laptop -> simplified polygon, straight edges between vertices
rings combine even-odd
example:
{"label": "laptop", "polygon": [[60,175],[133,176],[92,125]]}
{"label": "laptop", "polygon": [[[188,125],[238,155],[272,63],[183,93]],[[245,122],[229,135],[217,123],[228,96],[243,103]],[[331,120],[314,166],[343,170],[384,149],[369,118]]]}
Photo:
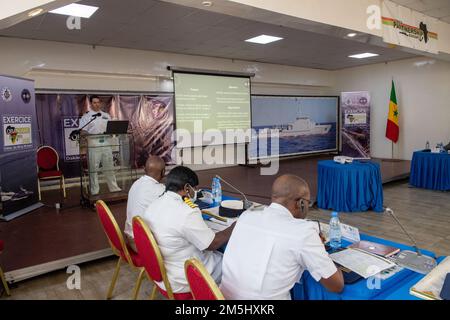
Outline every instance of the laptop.
{"label": "laptop", "polygon": [[130,121],[124,120],[115,120],[113,121],[108,121],[106,129],[105,134],[126,134],[128,130],[129,122]]}

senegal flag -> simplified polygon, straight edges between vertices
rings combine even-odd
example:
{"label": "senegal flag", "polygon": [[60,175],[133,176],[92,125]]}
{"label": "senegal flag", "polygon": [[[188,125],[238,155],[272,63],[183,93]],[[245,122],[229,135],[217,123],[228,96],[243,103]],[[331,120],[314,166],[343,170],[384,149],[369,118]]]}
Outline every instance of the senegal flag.
{"label": "senegal flag", "polygon": [[389,113],[387,122],[386,133],[386,137],[395,143],[398,141],[399,133],[399,127],[398,118],[399,114],[398,111],[396,95],[394,82],[392,80],[392,86],[390,98],[389,109]]}

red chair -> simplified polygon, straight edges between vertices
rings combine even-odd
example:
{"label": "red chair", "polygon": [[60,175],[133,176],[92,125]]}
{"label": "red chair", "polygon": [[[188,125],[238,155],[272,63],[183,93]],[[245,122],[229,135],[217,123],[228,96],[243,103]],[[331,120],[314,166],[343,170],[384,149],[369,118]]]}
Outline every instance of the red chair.
{"label": "red chair", "polygon": [[[4,287],[7,295],[10,296],[10,291],[6,280],[2,268],[1,270],[1,266],[0,269],[0,277]],[[4,245],[3,241],[1,239],[0,241],[0,254],[3,251]]]}
{"label": "red chair", "polygon": [[[154,299],[158,290],[162,295],[171,300],[192,300],[192,295],[190,292],[184,293],[173,293],[165,268],[163,258],[159,249],[159,247],[152,233],[141,217],[137,216],[133,218],[133,233],[136,246],[141,258],[148,277],[152,281],[154,285],[150,299]],[[166,290],[160,288],[156,282],[160,282],[163,281]]]}
{"label": "red chair", "polygon": [[185,262],[185,272],[187,280],[191,289],[192,294],[195,300],[225,300],[223,295],[216,283],[202,263],[193,257]]}
{"label": "red chair", "polygon": [[38,177],[38,182],[39,200],[41,200],[41,193],[40,180],[49,180],[60,179],[60,188],[63,192],[64,198],[66,198],[66,190],[64,177],[63,173],[59,169],[59,156],[55,149],[49,146],[43,146],[37,149],[37,155]]}
{"label": "red chair", "polygon": [[138,269],[140,271],[133,293],[133,299],[137,298],[144,274],[145,269],[143,268],[140,256],[129,246],[125,242],[121,231],[114,217],[108,207],[103,201],[100,200],[96,202],[96,209],[104,230],[114,253],[119,257],[112,280],[107,295],[107,299],[111,298],[119,273],[122,261],[127,263],[134,268]]}

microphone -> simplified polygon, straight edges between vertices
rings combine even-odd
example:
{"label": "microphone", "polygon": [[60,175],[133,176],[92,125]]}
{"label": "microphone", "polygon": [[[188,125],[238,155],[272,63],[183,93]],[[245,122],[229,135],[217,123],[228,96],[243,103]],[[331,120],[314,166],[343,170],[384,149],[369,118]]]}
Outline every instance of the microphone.
{"label": "microphone", "polygon": [[246,198],[245,194],[228,182],[221,177],[217,175],[215,175],[215,177],[222,181],[229,186],[235,190],[240,194],[242,195],[244,199],[243,202],[243,209],[246,210],[252,207],[253,203]]}
{"label": "microphone", "polygon": [[426,274],[430,272],[437,265],[436,260],[428,256],[422,255],[422,254],[415,240],[406,230],[397,218],[391,208],[385,208],[385,212],[391,215],[404,232],[408,237],[413,244],[415,252],[408,250],[403,250],[397,255],[391,258],[394,262],[401,266],[411,270],[422,274]]}
{"label": "microphone", "polygon": [[91,116],[94,118],[101,116],[101,113],[99,112],[93,115]]}

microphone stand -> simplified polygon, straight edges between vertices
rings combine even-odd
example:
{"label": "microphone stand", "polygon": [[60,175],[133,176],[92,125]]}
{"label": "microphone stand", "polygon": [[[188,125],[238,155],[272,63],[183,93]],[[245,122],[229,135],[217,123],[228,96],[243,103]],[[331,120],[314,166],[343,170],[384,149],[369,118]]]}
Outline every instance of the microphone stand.
{"label": "microphone stand", "polygon": [[403,250],[397,255],[391,258],[394,262],[401,266],[411,270],[422,274],[426,274],[430,272],[436,265],[436,260],[428,256],[422,254],[415,240],[406,230],[397,218],[394,213],[392,209],[386,207],[385,212],[390,214],[408,237],[413,244],[415,252],[408,250]]}
{"label": "microphone stand", "polygon": [[[95,119],[100,115],[96,114],[92,116],[92,119],[81,128],[73,131],[70,134],[70,136],[74,135],[78,135],[79,136],[79,135],[83,129],[95,120]],[[79,140],[79,137],[78,138],[77,140]]]}
{"label": "microphone stand", "polygon": [[217,175],[215,175],[215,177],[222,181],[236,191],[243,196],[244,199],[243,204],[243,209],[246,210],[250,208],[253,204],[254,203],[250,201],[246,198],[245,194],[228,182],[221,177]]}

